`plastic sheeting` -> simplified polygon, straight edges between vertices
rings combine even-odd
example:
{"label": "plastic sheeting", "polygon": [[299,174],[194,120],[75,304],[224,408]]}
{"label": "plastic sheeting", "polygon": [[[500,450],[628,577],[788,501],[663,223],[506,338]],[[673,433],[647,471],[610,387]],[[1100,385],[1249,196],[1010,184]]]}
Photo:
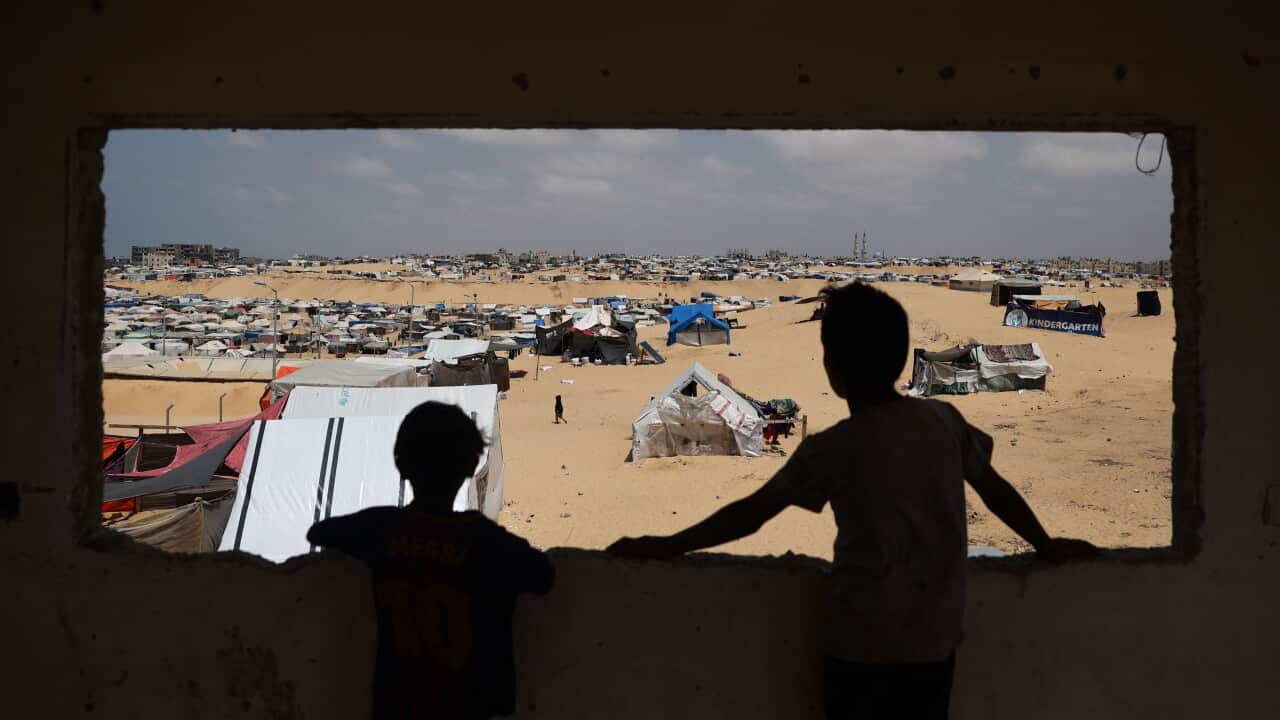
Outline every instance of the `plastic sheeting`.
{"label": "plastic sheeting", "polygon": [[728,325],[715,317],[713,305],[705,304],[679,305],[673,306],[669,318],[670,325],[667,341],[668,346],[678,343],[688,345],[699,346],[730,343],[730,330]]}
{"label": "plastic sheeting", "polygon": [[468,490],[469,484],[463,488],[464,493],[484,496],[483,506],[475,504],[454,507],[478,509],[495,520],[503,502],[505,468],[503,459],[501,430],[498,409],[498,389],[494,384],[451,387],[385,388],[340,388],[300,387],[291,392],[283,413],[283,419],[343,417],[392,417],[395,421],[394,436],[403,417],[416,406],[429,400],[457,406],[473,419],[488,445],[477,466],[476,476],[485,478],[484,491]]}
{"label": "plastic sheeting", "polygon": [[[679,455],[737,455],[756,457],[762,452],[764,423],[752,404],[698,363],[694,364],[648,404],[633,423],[632,460]],[[692,383],[701,387],[703,392],[696,396],[685,395],[682,391]]]}
{"label": "plastic sheeting", "polygon": [[933,352],[916,349],[910,394],[914,396],[925,396],[939,394],[965,394],[982,391],[1005,391],[1019,389],[1043,389],[1045,379],[1053,367],[1045,360],[1038,342],[1019,345],[971,345]]}
{"label": "plastic sheeting", "polygon": [[[356,417],[348,416],[256,422],[250,432],[250,460],[241,474],[229,522],[220,542],[219,550],[242,550],[278,562],[313,551],[304,534],[315,521],[378,506],[402,506],[412,501],[412,488],[401,479],[394,465],[393,448],[401,417],[392,416]],[[463,485],[454,503],[454,510],[483,509],[493,518],[501,506],[500,480],[493,484],[489,466],[478,469],[477,476]],[[487,456],[495,456],[495,446],[490,446]]]}
{"label": "plastic sheeting", "polygon": [[278,393],[284,392],[300,386],[337,387],[412,387],[420,385],[421,381],[414,368],[342,361],[328,361],[314,363],[300,368],[295,372],[272,382],[272,389]]}
{"label": "plastic sheeting", "polygon": [[489,349],[489,341],[482,339],[462,339],[458,340],[432,339],[429,344],[423,359],[435,361],[445,361],[468,356],[487,353]]}

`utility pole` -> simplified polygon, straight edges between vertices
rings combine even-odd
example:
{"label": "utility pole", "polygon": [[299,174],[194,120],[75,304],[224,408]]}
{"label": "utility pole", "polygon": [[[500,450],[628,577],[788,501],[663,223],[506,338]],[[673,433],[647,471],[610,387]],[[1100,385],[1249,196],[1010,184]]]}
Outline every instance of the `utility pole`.
{"label": "utility pole", "polygon": [[256,280],[254,284],[268,288],[272,292],[274,297],[273,306],[273,335],[272,360],[273,360],[271,376],[273,380],[276,378],[279,355],[279,336],[278,332],[279,300],[278,291],[270,285],[264,281]]}

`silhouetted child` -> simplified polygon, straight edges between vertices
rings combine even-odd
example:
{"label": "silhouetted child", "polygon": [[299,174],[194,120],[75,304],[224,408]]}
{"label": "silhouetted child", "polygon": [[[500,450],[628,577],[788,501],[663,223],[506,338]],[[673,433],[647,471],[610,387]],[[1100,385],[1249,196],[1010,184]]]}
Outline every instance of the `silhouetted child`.
{"label": "silhouetted child", "polygon": [[773,478],[753,494],[726,506],[702,522],[670,537],[623,538],[608,549],[616,554],[662,559],[726,543],[752,533],[791,504],[816,512],[831,502],[837,526],[832,569],[827,579],[823,615],[825,707],[829,718],[946,718],[964,605],[967,538],[964,480],[968,481],[992,512],[1034,546],[1038,554],[1052,561],[1097,551],[1084,541],[1050,538],[1023,499],[991,466],[992,438],[967,423],[950,403],[903,397],[894,389],[908,351],[908,323],[903,307],[885,293],[860,283],[827,290],[821,328],[826,374],[836,395],[846,400],[851,417],[806,439]]}
{"label": "silhouetted child", "polygon": [[554,569],[545,556],[477,511],[454,512],[454,501],[464,481],[473,474],[486,444],[473,421],[455,406],[428,401],[410,412],[399,427],[394,450],[397,469],[413,488],[413,498],[406,508],[378,507],[316,523],[306,535],[314,545],[339,549],[362,560],[371,570],[378,625],[378,642],[374,684],[374,718],[483,718],[511,713],[515,705],[515,675],[512,642],[512,617],[518,592],[546,593],[554,583]]}
{"label": "silhouetted child", "polygon": [[564,409],[561,396],[557,395],[555,399],[554,409],[555,417],[555,425],[563,422],[567,424],[567,420],[563,418]]}

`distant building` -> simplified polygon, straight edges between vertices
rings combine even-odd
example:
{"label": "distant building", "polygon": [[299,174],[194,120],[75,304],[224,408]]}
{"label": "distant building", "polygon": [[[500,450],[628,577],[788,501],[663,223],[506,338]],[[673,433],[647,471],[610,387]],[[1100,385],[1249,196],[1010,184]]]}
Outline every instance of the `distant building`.
{"label": "distant building", "polygon": [[165,243],[157,246],[132,246],[131,262],[135,265],[151,267],[159,267],[162,262],[166,265],[189,265],[205,263],[212,264],[232,264],[240,262],[240,249],[228,247],[216,248],[210,244]]}

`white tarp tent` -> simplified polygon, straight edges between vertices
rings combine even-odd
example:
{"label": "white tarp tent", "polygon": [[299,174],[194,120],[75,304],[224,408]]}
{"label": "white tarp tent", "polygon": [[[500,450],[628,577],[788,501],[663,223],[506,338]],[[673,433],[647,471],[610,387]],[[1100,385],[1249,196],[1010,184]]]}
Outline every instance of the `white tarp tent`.
{"label": "white tarp tent", "polygon": [[424,358],[433,361],[445,361],[467,356],[486,353],[489,348],[489,341],[484,339],[462,339],[458,340],[432,339],[428,345]]}
{"label": "white tarp tent", "polygon": [[147,357],[159,356],[160,353],[139,342],[131,341],[127,341],[103,354],[103,359],[106,360],[122,358]]}
{"label": "white tarp tent", "polygon": [[414,368],[339,361],[320,361],[303,367],[291,374],[273,381],[272,389],[279,393],[303,386],[336,387],[413,387],[425,384],[425,379],[418,376]]}
{"label": "white tarp tent", "polygon": [[[762,452],[764,421],[752,405],[697,362],[649,402],[633,423],[632,460],[680,455],[738,455],[758,458]],[[691,396],[683,392],[691,386],[696,395]]]}
{"label": "white tarp tent", "polygon": [[292,391],[280,420],[254,423],[231,517],[219,550],[243,550],[279,562],[311,551],[304,534],[317,519],[352,513],[372,506],[408,504],[413,494],[407,482],[402,483],[393,458],[394,441],[403,416],[416,405],[431,400],[457,405],[474,419],[489,444],[472,478],[465,482],[454,502],[454,510],[477,509],[495,520],[503,504],[504,474],[496,385],[440,388],[366,388],[298,387]]}

